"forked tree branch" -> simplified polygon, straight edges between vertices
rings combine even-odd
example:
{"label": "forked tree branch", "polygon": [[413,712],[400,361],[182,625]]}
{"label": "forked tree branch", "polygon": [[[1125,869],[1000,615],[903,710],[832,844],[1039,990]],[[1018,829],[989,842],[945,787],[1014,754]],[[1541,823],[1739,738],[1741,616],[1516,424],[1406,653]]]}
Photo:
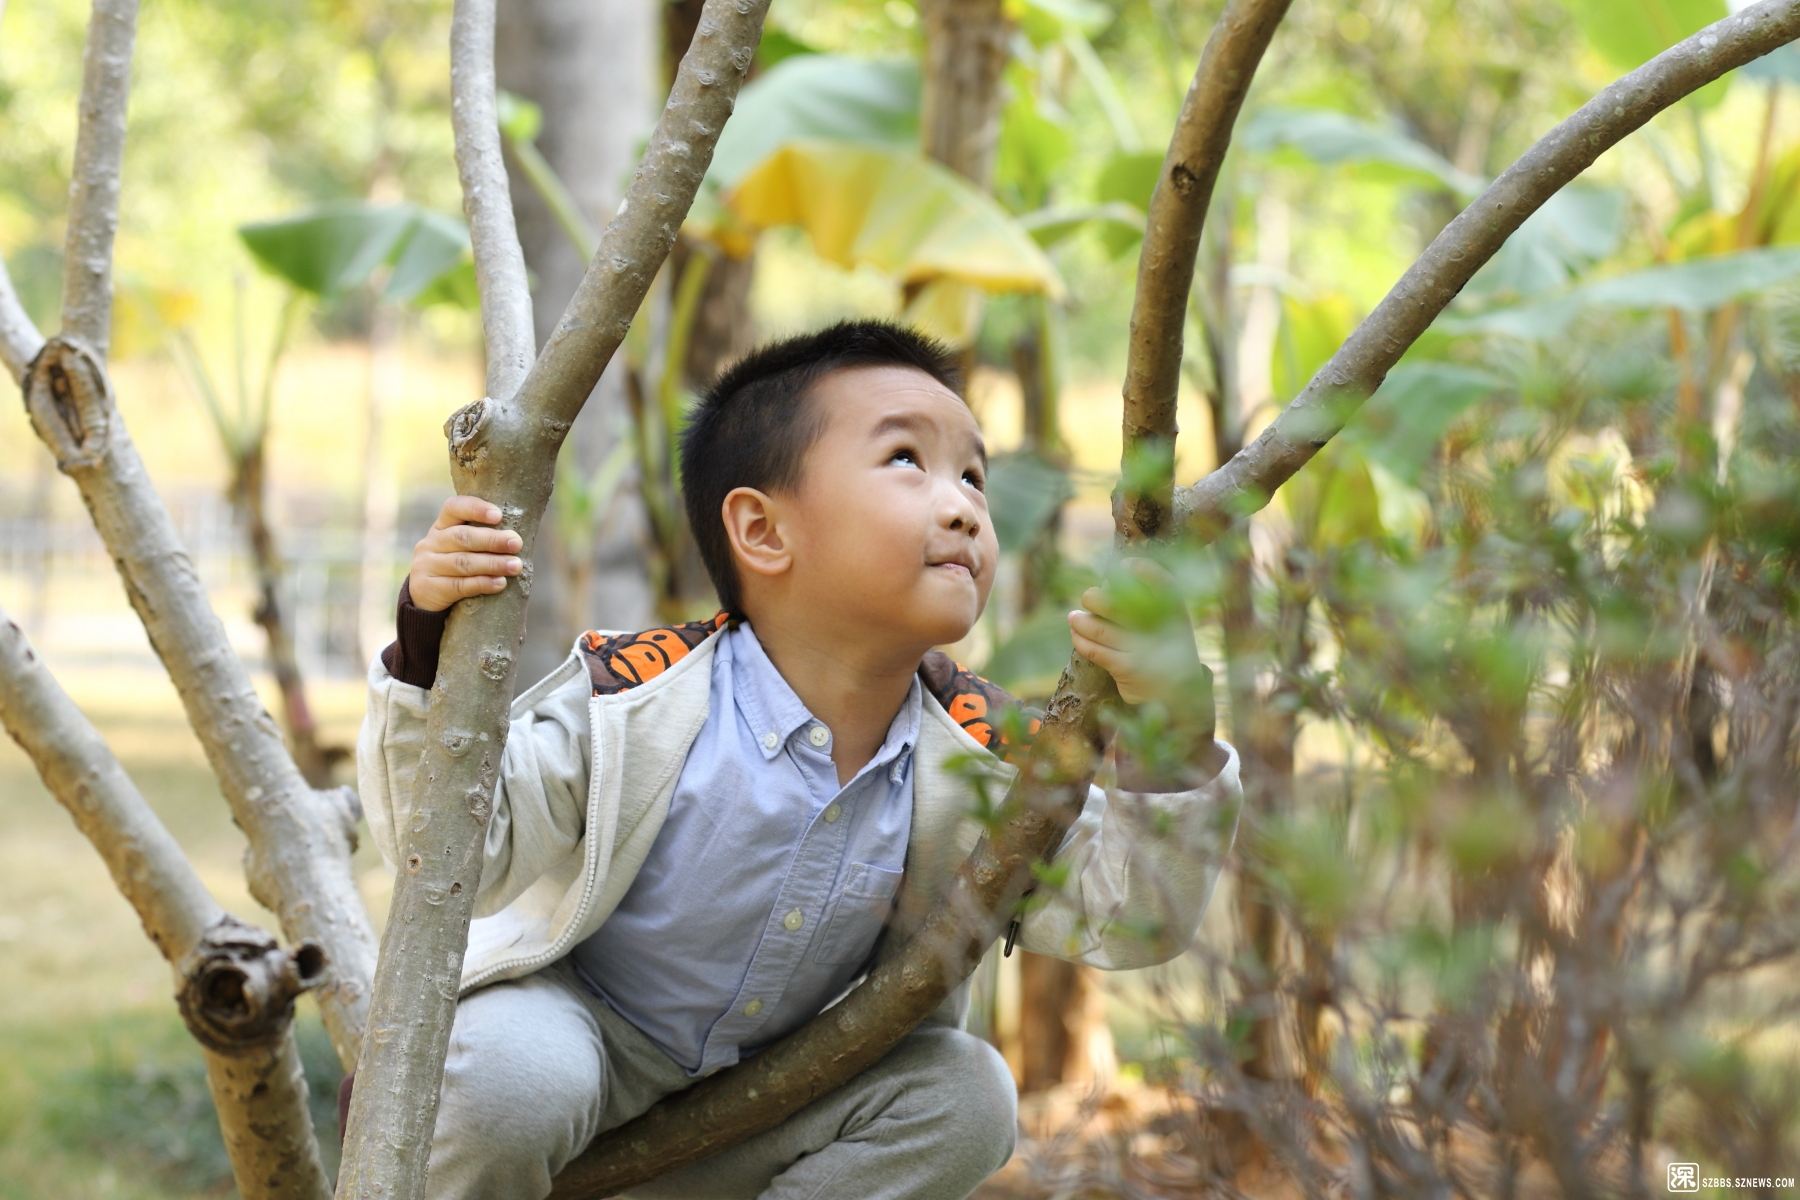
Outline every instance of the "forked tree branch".
{"label": "forked tree branch", "polygon": [[1122,495],[1115,516],[1120,541],[1134,542],[1166,533],[1173,485],[1177,402],[1189,292],[1209,203],[1231,139],[1232,130],[1259,63],[1292,0],[1263,0],[1228,5],[1204,48],[1150,200],[1129,327],[1128,354],[1123,391],[1123,442],[1128,460],[1121,479],[1155,480],[1148,488]]}
{"label": "forked tree branch", "polygon": [[[591,264],[551,338],[516,392],[501,391],[457,411],[447,423],[454,491],[483,496],[503,510],[503,524],[518,531],[528,566],[513,589],[459,602],[450,610],[431,698],[413,812],[380,955],[367,1037],[351,1101],[338,1195],[383,1200],[415,1200],[424,1194],[425,1172],[472,911],[480,882],[485,835],[508,727],[508,713],[531,576],[529,556],[548,501],[559,445],[627,331],[691,204],[758,44],[768,0],[707,0],[694,38],[622,205],[604,232]],[[462,74],[457,82],[465,89],[487,81],[487,74]],[[493,254],[494,234],[477,234]],[[497,359],[490,345],[490,379]]]}
{"label": "forked tree branch", "polygon": [[312,1129],[305,1082],[292,1036],[293,998],[321,978],[324,956],[309,943],[288,954],[264,933],[226,914],[213,899],[182,852],[94,728],[52,676],[15,623],[0,612],[0,722],[31,758],[45,784],[100,855],[120,891],[175,974],[179,1009],[204,1053],[209,1083],[238,1189],[249,1200],[318,1200],[331,1194]]}
{"label": "forked tree branch", "polygon": [[63,332],[87,343],[104,360],[110,336],[112,254],[116,228],[137,0],[94,0],[85,51],[77,136],[70,186],[64,265]]}
{"label": "forked tree branch", "polygon": [[456,158],[472,244],[487,355],[486,394],[498,398],[511,396],[525,376],[536,352],[532,307],[526,266],[519,240],[501,148],[495,84],[495,0],[455,0],[451,32],[451,106]]}
{"label": "forked tree branch", "polygon": [[1176,496],[1176,522],[1203,542],[1212,540],[1230,523],[1262,508],[1282,485],[1334,437],[1408,349],[1526,218],[1606,151],[1657,114],[1723,74],[1800,37],[1800,0],[1766,0],[1695,33],[1607,87],[1537,142],[1446,227],[1277,419],[1229,461]]}
{"label": "forked tree branch", "polygon": [[[1003,804],[997,833],[982,838],[912,938],[889,938],[871,975],[843,1001],[752,1057],[665,1099],[631,1122],[603,1134],[556,1178],[552,1200],[586,1200],[608,1196],[769,1129],[881,1059],[969,976],[995,939],[1028,884],[1032,865],[1047,858],[1081,810],[1103,745],[1099,715],[1117,692],[1104,669],[1072,655],[1035,735],[1029,757]],[[1180,322],[1207,200],[1243,96],[1289,0],[1233,0],[1207,43],[1159,178],[1140,261],[1140,297],[1146,282],[1175,303],[1174,359],[1180,361]],[[1130,456],[1144,439],[1162,438],[1171,459],[1158,496],[1149,494],[1138,511],[1152,530],[1164,523],[1172,484],[1175,391],[1170,386],[1165,404],[1155,387],[1160,365],[1144,361],[1168,351],[1168,337],[1147,332],[1130,346],[1134,387],[1127,386],[1125,449]]]}
{"label": "forked tree branch", "polygon": [[76,485],[124,581],[125,590],[176,690],[237,823],[249,841],[245,870],[253,897],[276,914],[290,943],[317,943],[330,961],[330,978],[314,992],[341,1062],[354,1062],[363,1029],[376,943],[349,866],[360,808],[349,789],[313,790],[304,780],[236,654],[122,421],[103,363],[84,343],[59,336],[48,341],[33,360],[22,385],[34,429]]}
{"label": "forked tree branch", "polygon": [[253,897],[277,914],[289,942],[321,946],[332,973],[315,992],[340,1062],[354,1063],[362,1035],[374,958],[374,935],[349,868],[360,807],[349,789],[315,791],[306,784],[237,657],[123,424],[110,388],[104,357],[111,305],[111,259],[136,7],[134,0],[96,0],[86,56],[69,225],[62,334],[38,345],[22,370],[13,363],[37,338],[8,287],[0,288],[0,342],[23,391],[34,429],[78,488],[124,582],[126,593],[178,692],[236,822],[250,840],[245,869]]}

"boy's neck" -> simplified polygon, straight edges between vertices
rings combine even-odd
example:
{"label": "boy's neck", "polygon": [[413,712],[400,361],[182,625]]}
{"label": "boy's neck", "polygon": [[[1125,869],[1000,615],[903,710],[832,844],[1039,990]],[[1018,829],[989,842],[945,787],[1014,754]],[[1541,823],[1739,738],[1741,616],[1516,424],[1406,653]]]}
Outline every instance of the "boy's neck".
{"label": "boy's neck", "polygon": [[840,786],[849,781],[878,752],[919,668],[924,653],[872,642],[865,627],[851,636],[835,636],[815,619],[787,621],[778,614],[765,613],[750,622],[763,651],[809,711],[832,732],[832,755]]}

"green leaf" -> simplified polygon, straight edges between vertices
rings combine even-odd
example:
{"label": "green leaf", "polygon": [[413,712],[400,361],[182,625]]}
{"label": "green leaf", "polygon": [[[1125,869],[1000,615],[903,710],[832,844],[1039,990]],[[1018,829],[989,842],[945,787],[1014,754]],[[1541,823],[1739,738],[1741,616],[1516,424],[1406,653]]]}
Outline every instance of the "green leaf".
{"label": "green leaf", "polygon": [[1245,123],[1238,140],[1246,150],[1271,152],[1286,148],[1321,166],[1356,164],[1373,177],[1397,182],[1438,184],[1467,197],[1479,192],[1483,180],[1455,167],[1435,151],[1398,130],[1379,126],[1336,111],[1276,107],[1261,109]]}
{"label": "green leaf", "polygon": [[1016,695],[1041,695],[1049,693],[1069,661],[1073,646],[1065,608],[1057,604],[1036,610],[1018,623],[1006,638],[997,645],[981,668],[981,673]]}
{"label": "green leaf", "polygon": [[1013,94],[1003,110],[995,164],[996,194],[1008,195],[1016,190],[1025,205],[1041,204],[1059,178],[1074,150],[1073,134],[1066,120],[1060,120],[1038,104],[1028,84],[1022,79],[1013,83]]}
{"label": "green leaf", "polygon": [[[1095,198],[1102,205],[1118,204],[1128,206],[1140,214],[1147,213],[1149,201],[1160,173],[1165,155],[1161,152],[1126,151],[1113,154],[1106,159],[1096,179]],[[1104,227],[1100,230],[1103,246],[1116,258],[1134,249],[1141,240],[1143,220],[1141,214],[1135,228]]]}
{"label": "green leaf", "polygon": [[1339,437],[1361,444],[1396,480],[1415,485],[1448,428],[1473,404],[1504,389],[1506,381],[1487,371],[1451,363],[1426,361],[1402,364],[1393,369],[1376,393],[1365,403]]}
{"label": "green leaf", "polygon": [[1060,39],[1066,31],[1071,30],[1090,38],[1107,28],[1115,18],[1115,9],[1094,0],[1020,0],[1017,16],[1019,26],[1033,44],[1041,46]]}
{"label": "green leaf", "polygon": [[918,65],[912,59],[872,60],[837,55],[803,54],[784,59],[744,86],[718,142],[705,179],[706,187],[726,191],[784,144],[800,139],[825,138],[874,146],[913,148],[919,139],[920,82]]}
{"label": "green leaf", "polygon": [[999,546],[1003,552],[1016,553],[1028,547],[1047,525],[1054,514],[1073,494],[1073,487],[1066,472],[1027,450],[995,456],[990,464],[987,479],[989,505]]}
{"label": "green leaf", "polygon": [[237,229],[241,240],[261,267],[299,290],[328,300],[364,284],[380,266],[393,265],[385,296],[398,300],[413,299],[465,260],[468,244],[466,231],[459,221],[411,204],[379,205],[343,202],[277,221],[246,224]]}
{"label": "green leaf", "polygon": [[1616,252],[1623,237],[1628,196],[1623,190],[1576,182],[1556,193],[1508,238],[1497,254],[1474,275],[1465,291],[1472,295],[1514,294],[1521,296],[1538,295],[1567,285],[1585,267]]}
{"label": "green leaf", "polygon": [[1625,311],[1670,307],[1686,313],[1706,313],[1728,303],[1800,279],[1800,247],[1782,245],[1665,264],[1581,285],[1552,299],[1465,316],[1445,316],[1436,327],[1452,333],[1502,334],[1528,340],[1544,340],[1565,333],[1585,309],[1603,309]]}
{"label": "green leaf", "polygon": [[1115,227],[1131,239],[1141,239],[1145,224],[1145,216],[1142,211],[1121,201],[1094,205],[1046,208],[1019,216],[1018,221],[1041,247],[1049,248],[1090,226],[1099,229]]}
{"label": "green leaf", "polygon": [[[1614,66],[1627,69],[1636,68],[1688,36],[1728,15],[1725,0],[1573,0],[1569,7],[1593,47]],[[1711,107],[1723,97],[1729,79],[1721,78],[1694,93],[1690,99],[1701,107]]]}

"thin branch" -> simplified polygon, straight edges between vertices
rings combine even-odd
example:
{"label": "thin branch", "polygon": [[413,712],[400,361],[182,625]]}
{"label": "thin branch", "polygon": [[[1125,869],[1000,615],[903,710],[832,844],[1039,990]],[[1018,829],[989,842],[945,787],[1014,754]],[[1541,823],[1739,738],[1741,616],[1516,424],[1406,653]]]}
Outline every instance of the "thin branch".
{"label": "thin branch", "polygon": [[470,921],[480,882],[486,827],[506,737],[513,679],[531,581],[530,555],[549,498],[558,448],[622,340],[691,205],[759,41],[768,0],[706,0],[698,30],[621,207],[602,235],[598,251],[550,340],[517,390],[505,388],[454,413],[446,424],[455,492],[484,496],[503,510],[503,524],[519,532],[527,567],[515,586],[497,595],[462,601],[451,609],[427,718],[426,751],[418,771],[412,823],[385,931],[356,1088],[351,1097],[339,1196],[415,1200],[421,1196]]}
{"label": "thin branch", "polygon": [[70,186],[64,266],[63,332],[90,345],[104,360],[110,335],[112,254],[117,221],[131,61],[138,0],[94,0],[85,52],[77,137]]}
{"label": "thin branch", "polygon": [[15,623],[0,612],[0,721],[33,761],[46,786],[101,856],[121,894],[132,906],[153,943],[175,972],[181,1014],[203,1049],[209,1081],[239,1192],[250,1200],[317,1200],[330,1194],[314,1136],[291,1025],[294,997],[320,979],[324,957],[310,944],[286,954],[266,934],[231,917],[220,908],[97,731],[50,674]]}
{"label": "thin branch", "polygon": [[[1185,324],[1198,249],[1212,194],[1231,140],[1232,130],[1257,67],[1292,0],[1250,0],[1227,6],[1204,47],[1150,200],[1129,327],[1128,357],[1123,390],[1123,447],[1138,463],[1126,462],[1121,485],[1139,478],[1155,482],[1125,495],[1117,519],[1121,539],[1130,543],[1165,532],[1173,485],[1177,403]],[[1152,475],[1144,458],[1155,462]]]}
{"label": "thin branch", "polygon": [[21,304],[3,262],[0,262],[0,358],[15,382],[22,383],[30,363],[43,347],[44,339]]}
{"label": "thin branch", "polygon": [[83,342],[53,337],[33,360],[23,386],[34,429],[76,485],[121,575],[125,589],[176,689],[239,827],[251,843],[245,867],[252,896],[276,914],[290,943],[317,942],[331,962],[331,979],[314,991],[341,1062],[354,1063],[366,1018],[367,983],[373,973],[374,937],[349,865],[360,808],[348,789],[315,791],[307,785],[235,653],[122,421],[101,360]]}
{"label": "thin branch", "polygon": [[1176,495],[1176,522],[1208,542],[1228,523],[1263,508],[1276,489],[1326,445],[1422,333],[1525,219],[1607,150],[1663,110],[1727,72],[1800,37],[1800,0],[1766,0],[1701,30],[1610,85],[1534,145],[1447,226],[1281,415],[1231,461]]}
{"label": "thin branch", "polygon": [[532,307],[525,263],[517,232],[502,151],[497,111],[494,59],[495,0],[455,0],[451,33],[452,120],[458,169],[473,248],[487,356],[487,392],[494,398],[510,398],[524,376],[536,352]]}

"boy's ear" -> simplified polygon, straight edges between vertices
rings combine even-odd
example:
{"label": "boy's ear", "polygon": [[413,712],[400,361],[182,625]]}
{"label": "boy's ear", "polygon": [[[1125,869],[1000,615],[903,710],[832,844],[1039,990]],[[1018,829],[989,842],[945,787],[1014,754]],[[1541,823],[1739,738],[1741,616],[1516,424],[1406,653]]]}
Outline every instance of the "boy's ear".
{"label": "boy's ear", "polygon": [[792,565],[792,553],[781,531],[779,502],[761,491],[747,487],[737,487],[722,500],[722,516],[725,531],[732,548],[734,558],[742,569],[758,575],[772,577],[785,571]]}

